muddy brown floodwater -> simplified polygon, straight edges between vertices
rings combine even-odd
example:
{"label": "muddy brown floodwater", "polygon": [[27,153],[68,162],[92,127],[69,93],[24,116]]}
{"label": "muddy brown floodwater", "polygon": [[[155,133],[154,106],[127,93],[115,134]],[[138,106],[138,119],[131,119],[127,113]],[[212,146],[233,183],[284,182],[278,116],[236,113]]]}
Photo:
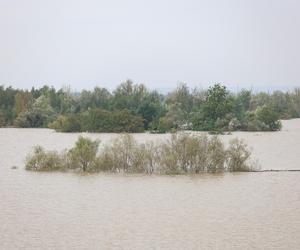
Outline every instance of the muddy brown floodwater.
{"label": "muddy brown floodwater", "polygon": [[[154,176],[99,174],[85,175],[66,173],[37,173],[24,171],[24,158],[34,145],[39,144],[48,149],[60,149],[72,147],[79,134],[64,134],[45,129],[0,129],[0,249],[159,249],[300,249],[300,172],[267,172],[261,173],[209,174],[194,176]],[[279,132],[260,132],[248,133],[240,132],[221,137],[225,142],[234,137],[244,138],[253,149],[253,157],[258,160],[263,169],[300,169],[300,119],[283,122],[283,129]],[[155,140],[164,140],[170,135],[134,134],[137,141]],[[103,143],[118,135],[114,134],[84,134],[92,138],[100,138]]]}

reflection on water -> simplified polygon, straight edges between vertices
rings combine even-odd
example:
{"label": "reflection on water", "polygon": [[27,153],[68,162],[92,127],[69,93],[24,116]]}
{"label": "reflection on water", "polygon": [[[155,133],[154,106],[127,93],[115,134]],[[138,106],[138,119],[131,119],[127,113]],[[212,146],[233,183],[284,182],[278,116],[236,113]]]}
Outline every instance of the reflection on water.
{"label": "reflection on water", "polygon": [[[42,173],[26,172],[23,167],[24,156],[37,143],[44,145],[48,149],[61,149],[72,146],[77,138],[77,134],[59,134],[45,129],[0,129],[0,249],[300,249],[300,172],[260,173],[244,173],[217,175],[183,176],[133,176],[96,174],[92,175],[84,175],[60,173]],[[295,145],[300,142],[297,129],[287,129],[279,133],[238,133],[252,144],[254,152],[264,168],[264,163],[279,169],[283,156],[290,157],[281,169],[297,168],[300,147]],[[168,135],[136,135],[138,140],[163,138]],[[102,141],[107,141],[112,135],[99,135],[95,134],[91,137],[101,137]],[[15,164],[19,169],[10,169]],[[290,143],[293,147],[285,148]],[[272,144],[281,141],[277,146]],[[270,147],[265,146],[269,143]]]}

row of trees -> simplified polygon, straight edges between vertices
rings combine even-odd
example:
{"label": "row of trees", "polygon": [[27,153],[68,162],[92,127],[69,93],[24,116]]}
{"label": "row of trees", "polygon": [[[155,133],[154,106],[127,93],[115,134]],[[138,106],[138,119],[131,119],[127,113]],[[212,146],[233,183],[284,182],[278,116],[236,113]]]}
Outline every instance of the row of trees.
{"label": "row of trees", "polygon": [[213,131],[233,131],[237,130],[256,131],[272,131],[281,129],[279,119],[300,118],[300,88],[290,92],[276,91],[272,93],[254,93],[248,90],[243,90],[237,93],[232,93],[224,86],[217,84],[205,90],[197,89],[189,89],[186,84],[181,84],[173,91],[166,95],[148,89],[142,84],[134,84],[130,81],[126,81],[118,86],[114,91],[110,93],[107,89],[97,87],[91,91],[84,90],[79,93],[74,93],[68,88],[56,89],[52,87],[45,86],[39,89],[23,90],[0,86],[0,126],[33,127],[49,127],[64,132],[77,132],[81,131],[100,132],[140,132],[146,130],[161,132],[182,129]]}
{"label": "row of trees", "polygon": [[138,144],[131,135],[125,134],[120,136],[107,145],[98,154],[99,140],[94,141],[80,136],[75,145],[72,149],[61,152],[53,151],[46,151],[40,146],[35,147],[34,152],[27,157],[26,164],[26,169],[34,171],[56,171],[77,170],[85,172],[97,172],[101,171],[129,173],[166,174],[173,174],[219,172],[225,172],[250,171],[255,170],[250,161],[251,154],[246,144],[237,138],[230,141],[227,149],[217,136],[208,137],[207,135],[195,136],[184,133],[172,134],[171,139],[158,145],[151,142]]}
{"label": "row of trees", "polygon": [[60,116],[54,121],[48,124],[48,127],[60,132],[86,131],[99,132],[129,132],[133,133],[138,132],[144,132],[144,125],[143,120],[141,116],[134,115],[131,111],[126,109],[114,111],[108,111],[98,108],[94,108],[87,111],[79,113],[71,114],[63,116],[63,115]]}

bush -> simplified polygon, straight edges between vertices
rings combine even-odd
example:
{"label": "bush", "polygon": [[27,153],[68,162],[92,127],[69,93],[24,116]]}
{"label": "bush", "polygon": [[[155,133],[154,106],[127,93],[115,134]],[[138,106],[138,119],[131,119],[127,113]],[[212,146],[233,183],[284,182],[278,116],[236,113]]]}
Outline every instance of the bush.
{"label": "bush", "polygon": [[197,138],[191,138],[188,134],[182,133],[177,133],[172,135],[171,139],[164,143],[160,145],[159,157],[159,161],[160,171],[169,174],[177,174],[190,171],[194,166],[197,160],[196,157],[196,150],[198,142]]}
{"label": "bush", "polygon": [[119,132],[134,133],[143,132],[144,130],[144,121],[142,117],[132,114],[129,110],[125,109],[124,110],[116,111],[112,112],[111,115],[112,124],[111,125],[111,132]]}
{"label": "bush", "polygon": [[257,108],[255,112],[258,120],[259,121],[264,124],[266,129],[261,128],[261,130],[268,130],[273,131],[280,130],[281,128],[281,124],[279,120],[279,114],[272,109],[271,107],[267,106],[263,106],[258,108]]}
{"label": "bush", "polygon": [[112,128],[111,113],[107,111],[103,110],[99,108],[95,108],[81,114],[81,131],[96,132],[111,132]]}
{"label": "bush", "polygon": [[225,166],[224,166],[226,159],[226,152],[224,146],[224,145],[219,138],[220,137],[214,136],[208,141],[208,151],[207,149],[208,162],[206,171],[209,172],[222,172],[225,170]]}
{"label": "bush", "polygon": [[161,118],[160,118],[158,123],[157,130],[160,133],[166,133],[166,132],[171,130],[174,127],[173,122],[169,117],[163,117]]}
{"label": "bush", "polygon": [[97,108],[95,108],[81,113],[66,115],[68,116],[60,116],[53,122],[48,125],[49,128],[54,129],[59,132],[132,132],[130,133],[143,132],[144,130],[144,125],[142,117],[134,115],[128,110],[114,111],[110,112]]}
{"label": "bush", "polygon": [[25,165],[26,170],[43,171],[47,171],[64,170],[67,166],[65,160],[64,154],[59,154],[58,152],[54,151],[50,151],[46,152],[41,146],[36,146],[32,155],[29,155],[26,160],[26,167]]}
{"label": "bush", "polygon": [[157,163],[158,155],[158,147],[152,142],[147,142],[149,143],[141,144],[141,149],[143,153],[144,161],[144,169],[146,173],[150,174],[154,173],[158,166],[158,161]]}
{"label": "bush", "polygon": [[222,142],[215,136],[210,139],[205,135],[197,136],[192,136],[188,134],[183,133],[181,134],[173,134],[170,140],[165,143],[161,144],[159,148],[159,160],[160,172],[171,174],[188,173],[211,172],[221,171],[224,170],[224,166],[226,155]]}
{"label": "bush", "polygon": [[234,119],[231,119],[228,126],[228,130],[231,131],[236,131],[241,129],[242,125],[240,121],[236,118],[232,118]]}
{"label": "bush", "polygon": [[93,141],[90,139],[80,136],[77,141],[74,148],[71,149],[68,154],[69,154],[71,164],[71,168],[78,168],[82,170],[83,171],[91,170],[96,167],[96,157],[100,141],[97,140]]}
{"label": "bush", "polygon": [[146,151],[144,146],[139,146],[132,136],[127,134],[124,134],[119,137],[115,139],[112,143],[104,148],[103,152],[100,157],[99,161],[101,162],[101,169],[109,170],[115,172],[145,172],[145,166],[146,166],[145,162],[146,160],[145,155]]}
{"label": "bush", "polygon": [[254,111],[250,111],[246,112],[244,118],[242,122],[242,130],[253,131],[276,131],[281,129],[281,122],[277,119],[279,119],[279,114],[272,109],[271,107],[267,106],[262,106],[264,107],[259,107]]}
{"label": "bush", "polygon": [[244,141],[237,138],[231,140],[229,144],[229,148],[227,150],[227,166],[229,171],[231,172],[235,172],[250,171],[254,168],[250,165],[249,161],[251,154],[251,153]]}
{"label": "bush", "polygon": [[[159,171],[160,173],[169,174],[178,174],[183,173],[181,166],[183,155],[179,156],[179,151],[182,151],[182,148],[179,148],[178,142],[180,139],[178,135],[173,133],[171,139],[164,143],[159,146],[159,151],[157,160],[159,161]],[[183,165],[184,169],[185,165]]]}
{"label": "bush", "polygon": [[60,116],[54,121],[50,123],[49,123],[48,127],[52,129],[54,129],[59,132],[79,132],[81,131],[80,116],[78,115],[72,114],[74,115],[62,116],[62,115]]}
{"label": "bush", "polygon": [[99,156],[97,155],[99,144],[98,140],[93,141],[87,138],[79,137],[74,147],[68,151],[61,153],[54,151],[50,151],[46,152],[42,147],[36,147],[33,154],[27,157],[26,165],[26,169],[38,171],[46,170],[50,171],[55,170],[78,169],[82,171],[95,172],[104,171],[130,173],[149,173],[172,174],[217,172],[234,171],[251,171],[252,167],[249,164],[249,159],[251,154],[246,145],[243,141],[236,139],[230,141],[229,148],[225,149],[224,145],[217,136],[197,135],[193,135],[185,133],[177,133],[172,135],[170,139],[165,142],[156,145],[152,142],[138,144],[130,134],[123,134],[104,147]]}

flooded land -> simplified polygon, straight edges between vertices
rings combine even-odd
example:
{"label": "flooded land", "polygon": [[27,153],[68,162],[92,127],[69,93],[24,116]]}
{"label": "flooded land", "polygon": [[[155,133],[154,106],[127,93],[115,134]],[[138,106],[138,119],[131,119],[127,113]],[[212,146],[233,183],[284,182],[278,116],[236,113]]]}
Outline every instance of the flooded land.
{"label": "flooded land", "polygon": [[[57,133],[49,129],[25,129],[1,128],[0,136],[0,249],[173,249],[300,249],[300,172],[275,172],[210,174],[179,176],[102,174],[84,174],[52,172],[32,172],[24,170],[24,161],[27,154],[38,144],[50,150],[59,150],[72,147],[80,134],[100,141],[105,144],[118,134]],[[300,118],[283,122],[282,132],[237,132],[220,137],[226,142],[235,137],[243,138],[253,151],[252,159],[258,160],[262,170],[300,170]],[[148,134],[134,134],[134,138],[141,143],[148,140],[159,141],[167,139],[170,134]]]}

